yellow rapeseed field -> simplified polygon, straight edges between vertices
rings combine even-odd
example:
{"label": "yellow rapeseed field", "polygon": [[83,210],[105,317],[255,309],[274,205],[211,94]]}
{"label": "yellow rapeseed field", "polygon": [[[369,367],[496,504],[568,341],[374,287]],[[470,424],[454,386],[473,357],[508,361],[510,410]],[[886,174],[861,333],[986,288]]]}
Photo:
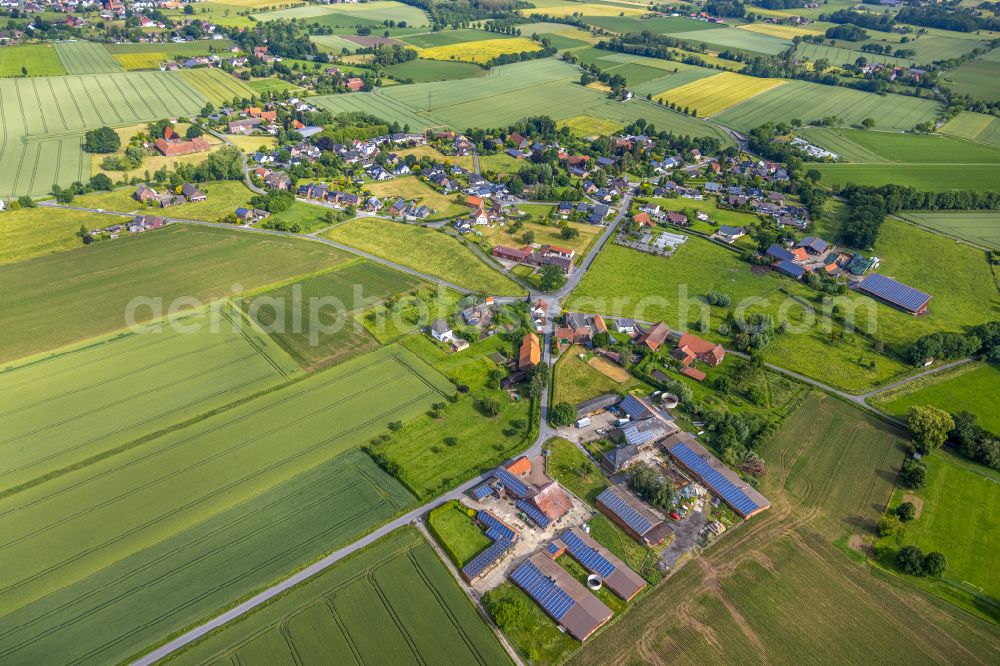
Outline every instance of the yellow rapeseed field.
{"label": "yellow rapeseed field", "polygon": [[165,52],[150,52],[149,53],[117,54],[113,55],[114,59],[127,70],[158,69],[161,63],[169,59]]}
{"label": "yellow rapeseed field", "polygon": [[792,39],[797,36],[818,35],[823,35],[824,31],[819,29],[801,26],[785,25],[766,23],[753,23],[738,27],[741,29],[772,36],[783,39]]}
{"label": "yellow rapeseed field", "polygon": [[687,107],[697,112],[698,117],[708,117],[721,112],[743,101],[784,83],[782,80],[753,77],[730,72],[724,72],[689,83],[653,96],[658,101],[663,98],[668,103],[672,102],[681,108]]}
{"label": "yellow rapeseed field", "polygon": [[541,50],[542,46],[537,42],[527,38],[519,37],[504,39],[491,39],[440,46],[433,47],[419,50],[420,57],[427,59],[464,61],[483,64],[500,55],[525,51],[530,52]]}
{"label": "yellow rapeseed field", "polygon": [[521,10],[522,14],[526,16],[535,13],[560,18],[576,14],[583,16],[638,16],[649,12],[644,8],[634,8],[593,3],[580,3],[574,2],[561,6],[543,7]]}

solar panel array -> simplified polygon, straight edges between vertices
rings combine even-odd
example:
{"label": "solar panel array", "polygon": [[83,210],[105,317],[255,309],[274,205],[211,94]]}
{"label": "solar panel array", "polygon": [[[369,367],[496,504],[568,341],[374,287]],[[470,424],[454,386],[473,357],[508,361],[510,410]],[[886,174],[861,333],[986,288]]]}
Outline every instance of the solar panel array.
{"label": "solar panel array", "polygon": [[783,259],[778,264],[776,268],[781,271],[789,275],[796,277],[800,277],[806,273],[805,269],[789,260]]}
{"label": "solar panel array", "polygon": [[488,484],[483,484],[478,486],[472,490],[472,494],[473,498],[479,501],[483,499],[493,493],[493,488]]}
{"label": "solar panel array", "polygon": [[597,498],[603,505],[624,521],[626,525],[636,533],[640,535],[644,535],[652,528],[652,524],[638,511],[623,500],[613,489],[609,487],[603,491]]}
{"label": "solar panel array", "polygon": [[525,561],[511,576],[512,580],[528,593],[554,620],[560,621],[575,604],[574,600],[567,594],[552,580],[547,577],[530,561]]}
{"label": "solar panel array", "polygon": [[620,407],[631,419],[636,420],[644,418],[649,414],[648,408],[639,400],[634,396],[628,394],[620,404]]}
{"label": "solar panel array", "polygon": [[552,521],[541,511],[538,508],[524,500],[519,500],[514,504],[518,509],[522,511],[534,522],[541,528],[547,527]]}
{"label": "solar panel array", "polygon": [[546,546],[546,550],[549,554],[554,555],[559,552],[560,547],[554,543],[550,543]]}
{"label": "solar panel array", "polygon": [[499,480],[506,489],[517,497],[522,498],[526,497],[530,491],[527,485],[515,476],[505,469],[501,468],[497,468],[494,472],[495,478]]}
{"label": "solar panel array", "polygon": [[635,445],[637,446],[649,442],[657,437],[657,433],[652,430],[641,430],[635,426],[628,426],[621,431],[628,445]]}
{"label": "solar panel array", "polygon": [[485,533],[488,538],[495,541],[506,539],[510,541],[515,541],[518,535],[513,530],[487,511],[480,511],[477,516],[478,521],[487,528]]}
{"label": "solar panel array", "polygon": [[777,244],[773,244],[767,249],[766,254],[777,259],[791,261],[795,259],[795,255],[787,249]]}
{"label": "solar panel array", "polygon": [[598,574],[603,577],[611,575],[616,569],[615,565],[600,554],[597,550],[583,542],[579,536],[572,531],[568,531],[561,537],[570,553],[587,570]]}
{"label": "solar panel array", "polygon": [[474,580],[497,561],[509,550],[513,547],[513,542],[508,539],[501,538],[493,543],[473,558],[462,570],[468,580]]}
{"label": "solar panel array", "polygon": [[878,274],[871,274],[861,283],[860,289],[889,302],[911,311],[916,311],[930,299],[929,295],[885,276]]}
{"label": "solar panel array", "polygon": [[670,449],[670,453],[676,457],[687,467],[696,474],[717,494],[744,516],[746,516],[761,507],[749,497],[732,482],[692,450],[685,444],[679,444]]}

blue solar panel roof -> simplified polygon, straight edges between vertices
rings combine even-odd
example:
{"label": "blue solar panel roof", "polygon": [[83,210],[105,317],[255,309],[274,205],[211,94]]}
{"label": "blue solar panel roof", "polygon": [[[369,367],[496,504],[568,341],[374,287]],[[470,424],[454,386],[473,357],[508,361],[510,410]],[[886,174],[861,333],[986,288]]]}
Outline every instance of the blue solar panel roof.
{"label": "blue solar panel roof", "polygon": [[629,426],[622,429],[623,435],[628,445],[640,445],[657,438],[657,432],[650,430],[641,430],[635,426]]}
{"label": "blue solar panel roof", "polygon": [[603,491],[596,499],[621,519],[633,530],[638,534],[642,535],[646,533],[652,528],[652,524],[640,513],[634,508],[625,502],[613,489],[609,487]]}
{"label": "blue solar panel roof", "polygon": [[492,487],[488,484],[483,484],[474,488],[471,493],[474,499],[478,501],[488,496],[493,493]]}
{"label": "blue solar panel roof", "polygon": [[918,290],[879,274],[872,274],[863,280],[858,289],[862,290],[884,300],[910,311],[917,311],[930,300],[931,296]]}
{"label": "blue solar panel roof", "polygon": [[783,259],[777,264],[776,268],[780,271],[794,277],[800,277],[806,273],[805,269],[789,260]]}
{"label": "blue solar panel roof", "polygon": [[634,396],[629,395],[624,398],[620,404],[620,408],[633,420],[640,420],[650,416],[650,411],[643,403]]}
{"label": "blue solar panel roof", "polygon": [[549,615],[559,622],[574,605],[575,601],[552,580],[543,575],[539,569],[529,561],[525,561],[511,576],[512,580],[528,593]]}
{"label": "blue solar panel roof", "polygon": [[748,515],[759,508],[758,504],[749,497],[732,482],[686,445],[682,443],[676,445],[670,449],[670,453],[696,474],[717,494],[744,516]]}
{"label": "blue solar panel roof", "polygon": [[494,471],[494,475],[509,492],[520,498],[526,497],[530,492],[527,485],[504,468],[498,468]]}
{"label": "blue solar panel roof", "polygon": [[604,557],[593,548],[584,543],[579,536],[571,531],[568,531],[561,537],[570,553],[587,570],[604,577],[611,575],[616,569],[615,565]]}
{"label": "blue solar panel roof", "polygon": [[777,244],[772,244],[766,251],[767,255],[779,260],[786,260],[790,261],[794,259],[795,255],[787,249]]}
{"label": "blue solar panel roof", "polygon": [[549,525],[551,521],[547,516],[536,507],[524,500],[518,500],[515,505],[518,509],[522,511],[534,522],[543,529]]}
{"label": "blue solar panel roof", "polygon": [[559,550],[559,545],[558,547],[555,543],[551,543],[547,545],[546,550],[549,553],[553,555],[557,553]]}
{"label": "blue solar panel roof", "polygon": [[462,569],[463,573],[470,580],[475,579],[504,555],[507,551],[513,547],[513,543],[507,539],[499,539],[477,555]]}
{"label": "blue solar panel roof", "polygon": [[496,541],[502,539],[513,541],[517,540],[517,535],[513,530],[487,511],[480,511],[477,516],[478,521],[486,527],[486,536],[492,540]]}

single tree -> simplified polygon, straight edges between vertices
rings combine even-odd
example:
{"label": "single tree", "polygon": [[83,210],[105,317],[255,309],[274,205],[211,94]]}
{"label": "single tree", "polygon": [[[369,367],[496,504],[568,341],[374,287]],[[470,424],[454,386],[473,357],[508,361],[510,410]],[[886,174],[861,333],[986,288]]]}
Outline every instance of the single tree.
{"label": "single tree", "polygon": [[895,511],[896,516],[899,518],[900,522],[904,523],[912,521],[916,515],[916,508],[912,502],[904,502],[898,506]]}
{"label": "single tree", "polygon": [[564,401],[556,404],[553,408],[550,417],[554,426],[564,426],[574,422],[576,418],[576,411],[572,404]]}
{"label": "single tree", "polygon": [[910,545],[902,548],[897,552],[896,559],[897,566],[904,572],[911,575],[922,576],[925,574],[924,563],[925,558],[922,551],[919,547]]}
{"label": "single tree", "polygon": [[925,454],[937,449],[946,441],[948,434],[955,426],[954,421],[950,415],[943,410],[929,405],[923,406],[914,406],[910,408],[907,419],[908,426],[913,436],[914,447],[920,454]]}
{"label": "single tree", "polygon": [[947,564],[945,555],[940,552],[934,551],[929,553],[924,557],[923,564],[923,568],[926,575],[931,576],[938,577],[945,571]]}

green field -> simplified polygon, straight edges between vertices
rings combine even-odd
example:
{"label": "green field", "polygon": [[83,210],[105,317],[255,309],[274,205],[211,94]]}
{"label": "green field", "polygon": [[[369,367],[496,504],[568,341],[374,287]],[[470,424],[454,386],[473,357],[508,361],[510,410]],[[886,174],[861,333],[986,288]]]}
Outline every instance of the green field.
{"label": "green field", "polygon": [[377,348],[377,341],[353,318],[353,314],[390,296],[421,285],[418,279],[371,262],[358,260],[331,271],[280,287],[244,300],[242,306],[258,324],[274,338],[280,346],[308,370],[313,370]]}
{"label": "green field", "polygon": [[235,98],[248,100],[256,96],[256,90],[250,87],[243,81],[218,69],[213,68],[181,70],[178,75],[206,98],[206,100],[219,105],[229,103]]}
{"label": "green field", "polygon": [[[0,197],[24,194],[40,195],[49,192],[53,183],[67,185],[74,181],[86,181],[91,175],[90,156],[81,150],[84,130],[104,125],[123,126],[155,119],[195,113],[205,104],[206,97],[187,83],[181,73],[156,71],[19,79],[0,79],[0,162],[9,166],[0,175]],[[105,57],[112,58],[102,49]]]}
{"label": "green field", "polygon": [[898,417],[905,417],[910,407],[930,404],[950,412],[969,411],[977,416],[981,425],[992,432],[1000,434],[1000,415],[995,408],[995,389],[1000,383],[1000,369],[991,364],[975,362],[966,364],[914,381],[899,388],[872,396],[868,401],[874,406]]}
{"label": "green field", "polygon": [[461,568],[492,543],[467,513],[467,508],[456,500],[451,500],[430,511],[427,520],[429,530],[441,544],[445,552],[457,567]]}
{"label": "green field", "polygon": [[1000,118],[983,114],[963,111],[943,125],[939,130],[940,133],[983,143],[996,147],[1000,147]]}
{"label": "green field", "polygon": [[[3,613],[28,611],[73,587],[78,594],[111,567],[119,570],[110,592],[139,594],[121,568],[135,566],[126,559],[154,551],[173,539],[198,536],[195,543],[223,551],[240,521],[265,531],[274,527],[260,515],[272,509],[274,501],[257,502],[273,491],[277,493],[383,430],[390,421],[412,419],[454,390],[450,382],[413,354],[397,347],[386,347],[184,427],[170,431],[154,440],[95,462],[76,472],[27,489],[6,499],[0,517],[4,538],[0,546],[5,566]],[[205,555],[174,553],[166,565],[155,559],[141,567],[145,575],[152,565],[161,577],[182,575],[186,581],[216,581],[204,590],[215,595],[214,606],[193,611],[185,606],[204,597],[190,592],[134,610],[130,620],[112,624],[118,635],[116,662],[143,646],[128,636],[159,622],[159,634],[143,642],[159,639],[307,560],[308,556],[284,564],[284,570],[270,571],[271,560],[307,543],[314,557],[398,511],[411,501],[398,485],[371,471],[370,459],[357,453],[359,463],[328,466],[322,474],[339,478],[339,483],[312,478],[308,482],[320,495],[305,495],[297,500],[304,511],[313,502],[327,502],[328,515],[313,528],[248,552],[239,546],[208,571],[182,573],[187,558]],[[240,519],[221,526],[228,536],[201,530],[230,511]],[[3,637],[0,650],[23,647]],[[63,608],[65,602],[47,607],[72,614],[79,608]],[[164,624],[162,619],[173,603],[176,616]],[[89,641],[109,640],[107,628]],[[237,528],[238,541],[255,535]],[[118,605],[119,612],[136,603],[134,599]],[[49,647],[38,645],[31,649],[55,650],[58,642]],[[83,645],[68,654],[87,654]],[[7,626],[24,632],[20,622]],[[223,582],[220,575],[237,579]]]}
{"label": "green field", "polygon": [[555,374],[553,404],[560,402],[568,402],[574,405],[606,393],[616,393],[624,391],[635,383],[634,379],[620,384],[577,356],[586,351],[583,347],[573,346],[562,355],[554,369]]}
{"label": "green field", "polygon": [[978,165],[982,166],[1000,164],[1000,151],[984,145],[937,134],[928,135],[848,129],[810,128],[802,132],[803,136],[833,150],[849,161],[863,163],[880,162],[890,162],[920,165]]}
{"label": "green field", "polygon": [[448,235],[418,226],[370,218],[359,218],[346,224],[339,225],[326,233],[327,237],[424,273],[439,277],[470,289],[498,295],[523,294],[523,289],[497,270],[488,266],[470,250]]}
{"label": "green field", "polygon": [[802,42],[796,49],[795,54],[797,58],[803,58],[810,61],[825,59],[835,66],[849,65],[853,67],[856,60],[860,57],[864,57],[869,62],[877,62],[908,67],[915,66],[916,62],[911,59],[892,56],[877,55],[847,48],[842,48],[821,44]]}
{"label": "green field", "polygon": [[405,43],[421,49],[442,46],[446,46],[483,40],[512,38],[507,35],[480,30],[470,29],[451,29],[445,30],[408,35],[401,38]]}
{"label": "green field", "polygon": [[390,66],[386,68],[386,72],[394,79],[411,79],[416,83],[474,78],[485,76],[488,71],[472,63],[417,59],[411,61]]}
{"label": "green field", "polygon": [[671,32],[670,37],[687,41],[693,44],[705,44],[718,50],[736,49],[771,55],[779,54],[791,45],[791,41],[760,33],[728,27],[708,27],[710,28],[680,32]]}
{"label": "green field", "polygon": [[947,557],[947,568],[940,580],[906,577],[921,587],[948,599],[972,598],[981,611],[996,617],[1000,616],[1000,573],[994,565],[1000,531],[1000,480],[996,471],[973,463],[948,450],[942,450],[924,458],[927,470],[926,487],[916,492],[896,489],[888,508],[893,509],[904,501],[910,501],[919,507],[916,518],[904,526],[902,534],[878,539],[880,562],[891,568],[893,556],[898,548],[905,545],[916,545],[925,552],[940,551]]}
{"label": "green field", "polygon": [[18,46],[6,46],[0,49],[0,77],[23,77],[22,68],[26,68],[28,76],[58,76],[66,73],[57,51],[51,44],[33,44]]}
{"label": "green field", "polygon": [[902,218],[921,226],[955,237],[988,249],[1000,248],[1000,213],[993,211],[907,211],[900,214]]}
{"label": "green field", "polygon": [[[498,335],[472,345],[466,350],[456,353],[445,352],[425,334],[421,333],[403,339],[403,344],[433,366],[457,385],[469,386],[470,392],[445,405],[441,416],[425,414],[407,423],[387,441],[378,445],[377,449],[390,460],[400,465],[400,480],[419,498],[431,498],[523,451],[534,437],[529,425],[530,411],[529,400],[512,401],[507,393],[496,388],[496,381],[490,382],[487,373],[497,365],[487,357],[497,350],[509,358],[513,353],[513,344],[505,341]],[[495,417],[486,417],[475,407],[475,398],[491,396],[500,402],[501,412]]]}
{"label": "green field", "polygon": [[106,224],[108,218],[99,214],[67,210],[56,212],[41,207],[0,213],[0,265],[33,258],[60,251],[81,247],[81,239],[76,235],[81,225],[91,228],[96,228]]}
{"label": "green field", "polygon": [[229,39],[218,40],[196,40],[178,44],[173,42],[165,43],[109,43],[102,45],[111,55],[159,53],[164,52],[173,58],[187,57],[201,55],[208,55],[214,51],[225,51],[234,45]]}
{"label": "green field", "polygon": [[747,131],[768,121],[777,122],[788,122],[796,118],[807,124],[830,115],[838,117],[843,125],[856,125],[869,116],[874,119],[877,127],[883,129],[910,130],[918,123],[933,120],[940,105],[936,102],[917,98],[892,95],[881,96],[846,88],[833,87],[801,81],[790,81],[785,84],[756,96],[721,113],[714,119],[723,124],[743,131]]}
{"label": "green field", "polygon": [[[769,361],[851,391],[862,391],[908,370],[904,364],[891,358],[879,356],[874,368],[866,366],[876,356],[868,340],[843,330],[843,339],[836,343],[830,341],[828,329],[840,332],[841,328],[818,315],[811,314],[803,303],[815,303],[816,293],[801,284],[769,271],[757,274],[734,253],[697,237],[691,237],[672,258],[666,259],[611,245],[603,250],[570,298],[566,308],[601,312],[606,316],[628,316],[647,321],[663,320],[671,328],[689,330],[705,309],[712,323],[706,336],[730,343],[714,331],[729,313],[721,308],[710,308],[698,298],[713,289],[731,295],[734,307],[745,299],[753,299],[749,312],[762,311],[772,313],[777,321],[785,320],[799,332],[776,335],[764,351]],[[871,304],[872,309],[878,308],[879,324],[885,308]],[[864,308],[858,326],[867,323]]]}
{"label": "green field", "polygon": [[6,661],[34,663],[66,663],[77,660],[95,663],[118,663],[163,641],[168,636],[216,614],[218,610],[287,575],[298,567],[322,556],[412,506],[413,496],[358,450],[338,455],[235,506],[224,508],[206,520],[182,529],[175,527],[162,534],[162,540],[45,597],[5,615],[9,623],[0,634],[0,653]]}
{"label": "green field", "polygon": [[[191,315],[164,326],[156,325],[107,340],[58,351],[29,362],[9,366],[0,373],[0,391],[5,409],[0,414],[0,445],[6,464],[0,474],[0,496],[16,487],[33,484],[66,471],[83,460],[98,457],[156,431],[295,377],[299,368],[262,332],[256,329],[229,306]],[[212,322],[220,323],[213,332]]]}
{"label": "green field", "polygon": [[634,604],[625,622],[615,623],[590,641],[568,661],[572,665],[648,662],[648,655],[667,655],[676,664],[737,663],[764,659],[788,664],[812,660],[827,663],[886,661],[990,663],[1000,646],[996,626],[886,580],[884,574],[860,564],[866,533],[874,525],[889,498],[895,473],[903,459],[902,441],[880,423],[832,397],[814,396],[795,411],[761,452],[769,470],[760,488],[773,507],[730,533],[646,597]]}
{"label": "green field", "polygon": [[[348,255],[321,244],[219,229],[171,225],[165,229],[0,267],[0,280],[6,287],[0,295],[0,309],[6,313],[0,333],[0,361],[7,361],[125,329],[127,303],[137,297],[162,298],[163,315],[175,298],[190,296],[203,301],[235,295],[232,287],[247,291],[331,268]],[[149,306],[135,311],[139,323],[155,318]]]}
{"label": "green field", "polygon": [[334,112],[360,111],[403,124],[409,124],[414,131],[433,126],[446,125],[461,130],[473,127],[502,127],[526,116],[544,114],[558,120],[586,115],[623,124],[644,118],[661,130],[668,130],[679,134],[716,136],[727,145],[732,140],[717,126],[669,110],[643,99],[634,99],[627,103],[610,100],[601,92],[580,86],[578,70],[569,64],[550,58],[492,68],[486,77],[388,87],[377,92],[319,96],[312,100],[319,106]]}
{"label": "green field", "polygon": [[944,80],[949,83],[952,90],[961,95],[969,95],[978,100],[991,101],[1000,101],[1000,62],[976,59],[966,62],[954,70],[950,70],[943,75]]}
{"label": "green field", "polygon": [[657,33],[673,35],[677,33],[688,33],[696,31],[711,31],[715,27],[707,23],[694,20],[684,16],[677,17],[643,18],[634,15],[618,16],[613,15],[603,16],[586,15],[582,19],[587,23],[614,32],[621,34],[646,30]]}
{"label": "green field", "polygon": [[68,74],[88,75],[92,74],[113,73],[122,71],[122,67],[118,63],[101,44],[90,42],[57,42],[55,48]]}
{"label": "green field", "polygon": [[210,635],[174,661],[179,664],[265,663],[270,664],[328,663],[370,665],[415,661],[428,664],[479,664],[486,666],[511,664],[510,659],[430,546],[415,529],[406,527],[343,561],[255,613],[245,621]]}
{"label": "green field", "polygon": [[294,19],[304,19],[309,23],[316,23],[331,27],[352,27],[359,24],[380,24],[385,20],[405,21],[410,27],[427,25],[427,16],[419,8],[391,0],[377,0],[372,2],[336,6],[310,5],[266,12],[255,17],[259,20]]}
{"label": "green field", "polygon": [[815,166],[822,174],[822,183],[827,186],[853,183],[869,185],[895,184],[930,191],[965,190],[1000,190],[1000,169],[996,164],[973,165],[935,164],[930,165],[885,163],[887,164],[823,164]]}

